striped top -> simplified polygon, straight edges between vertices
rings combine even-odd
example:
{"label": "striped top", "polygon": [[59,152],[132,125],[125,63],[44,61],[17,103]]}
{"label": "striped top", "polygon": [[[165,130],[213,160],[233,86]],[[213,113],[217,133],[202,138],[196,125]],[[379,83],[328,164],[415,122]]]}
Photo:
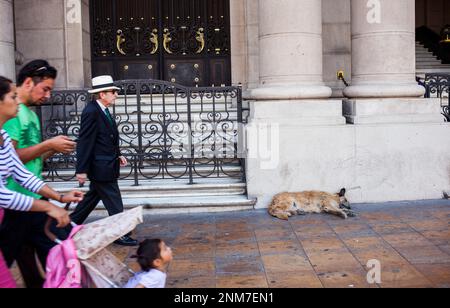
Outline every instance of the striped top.
{"label": "striped top", "polygon": [[23,163],[20,160],[15,150],[8,134],[4,130],[0,130],[0,133],[4,141],[2,146],[0,146],[0,207],[3,208],[19,211],[30,211],[33,203],[33,198],[7,189],[6,186],[6,181],[10,176],[18,183],[25,188],[35,193],[41,190],[45,183],[36,177],[24,167]]}

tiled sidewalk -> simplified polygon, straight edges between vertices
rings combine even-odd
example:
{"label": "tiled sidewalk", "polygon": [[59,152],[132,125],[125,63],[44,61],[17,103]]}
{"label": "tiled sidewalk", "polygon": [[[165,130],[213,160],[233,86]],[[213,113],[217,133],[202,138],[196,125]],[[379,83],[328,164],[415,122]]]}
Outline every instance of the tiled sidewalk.
{"label": "tiled sidewalk", "polygon": [[[137,237],[141,240],[145,238],[162,238],[172,247],[175,257],[169,269],[167,287],[174,288],[194,287],[199,288],[224,287],[298,288],[309,287],[450,287],[450,203],[446,201],[397,203],[379,205],[359,205],[354,207],[359,214],[357,218],[346,220],[326,214],[294,217],[287,222],[270,217],[264,210],[219,214],[206,214],[163,216],[147,216],[144,224],[137,229]],[[374,258],[381,262],[381,284],[369,284],[366,278],[367,274],[366,263]],[[134,249],[113,246],[111,250],[136,271],[138,266],[128,257],[134,253]]]}

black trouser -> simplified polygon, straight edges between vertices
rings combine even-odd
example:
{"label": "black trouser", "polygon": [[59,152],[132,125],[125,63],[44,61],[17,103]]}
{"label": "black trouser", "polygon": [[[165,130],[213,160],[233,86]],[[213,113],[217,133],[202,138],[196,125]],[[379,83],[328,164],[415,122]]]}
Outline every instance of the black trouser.
{"label": "black trouser", "polygon": [[91,181],[90,188],[89,192],[85,196],[82,202],[78,204],[75,210],[70,216],[73,222],[77,224],[83,224],[90,214],[96,207],[101,200],[105,206],[107,210],[109,215],[112,216],[123,212],[123,204],[120,190],[117,181],[111,182],[99,182]]}
{"label": "black trouser", "polygon": [[44,270],[46,265],[46,260],[49,252],[55,245],[44,233],[45,224],[48,216],[44,213],[24,212],[6,210],[4,219],[0,229],[0,247],[9,268],[16,260],[27,288],[42,288],[44,280],[41,275],[38,268],[35,255],[37,255]]}

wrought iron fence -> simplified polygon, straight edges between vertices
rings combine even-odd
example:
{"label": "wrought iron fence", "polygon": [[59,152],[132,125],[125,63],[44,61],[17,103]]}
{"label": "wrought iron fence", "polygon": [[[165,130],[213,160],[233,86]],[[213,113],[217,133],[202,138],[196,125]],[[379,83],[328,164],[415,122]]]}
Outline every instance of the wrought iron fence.
{"label": "wrought iron fence", "polygon": [[[120,134],[121,153],[129,160],[129,167],[121,170],[121,179],[132,179],[137,186],[142,180],[159,178],[186,179],[193,185],[196,178],[223,177],[231,177],[245,180],[245,165],[243,143],[243,127],[246,111],[243,107],[241,87],[226,87],[190,88],[163,81],[147,80],[125,80],[116,83],[122,90],[113,108],[113,112]],[[81,114],[84,108],[90,101],[90,95],[85,91],[55,91],[49,103],[42,107],[41,114],[43,125],[43,138],[47,139],[58,135],[66,135],[76,140],[79,134]],[[50,181],[70,181],[75,179],[76,153],[69,155],[57,155],[47,160],[45,164],[46,179]]]}
{"label": "wrought iron fence", "polygon": [[418,77],[416,79],[420,85],[422,85],[426,90],[425,97],[428,98],[432,98],[432,97],[441,99],[442,114],[444,117],[446,122],[450,122],[450,74],[436,73],[430,73],[425,75],[425,80]]}

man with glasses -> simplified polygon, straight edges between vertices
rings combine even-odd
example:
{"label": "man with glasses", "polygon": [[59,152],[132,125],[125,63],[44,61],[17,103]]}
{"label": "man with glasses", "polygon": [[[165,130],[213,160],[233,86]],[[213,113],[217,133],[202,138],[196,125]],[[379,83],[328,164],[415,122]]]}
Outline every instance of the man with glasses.
{"label": "man with glasses", "polygon": [[[119,132],[115,121],[109,109],[115,102],[118,96],[119,88],[115,86],[111,76],[100,76],[93,79],[93,89],[88,92],[93,94],[95,99],[87,105],[82,114],[81,121],[80,133],[77,145],[77,179],[82,187],[89,178],[90,182],[90,189],[83,200],[71,215],[71,219],[78,224],[82,224],[96,207],[101,199],[110,216],[123,212],[123,204],[120,190],[118,184],[118,180],[120,172],[120,167],[124,167],[128,164],[126,158],[121,155],[119,143]],[[114,243],[125,246],[135,246],[139,244],[127,234]]]}
{"label": "man with glasses", "polygon": [[[20,104],[17,117],[7,122],[3,127],[10,136],[20,158],[28,170],[38,177],[42,179],[43,160],[57,153],[69,154],[75,150],[76,143],[65,136],[60,136],[41,142],[41,126],[38,116],[29,108],[33,106],[40,106],[49,99],[57,76],[57,70],[44,60],[34,60],[23,67],[18,74],[17,83],[17,93]],[[4,222],[0,229],[0,246],[9,267],[16,259],[26,286],[30,288],[37,288],[42,287],[44,281],[39,272],[35,257],[36,253],[44,269],[49,251],[54,245],[47,237],[44,232],[44,228],[47,217],[44,213],[29,213],[13,211],[6,211]],[[9,179],[7,185],[8,189],[39,199],[43,198],[23,188],[13,180]]]}

